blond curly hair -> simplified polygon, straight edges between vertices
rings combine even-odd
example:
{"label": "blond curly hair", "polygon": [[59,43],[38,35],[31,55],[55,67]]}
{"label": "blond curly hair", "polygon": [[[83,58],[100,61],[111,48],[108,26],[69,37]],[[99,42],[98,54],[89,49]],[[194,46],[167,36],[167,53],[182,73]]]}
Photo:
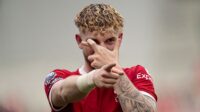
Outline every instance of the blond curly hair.
{"label": "blond curly hair", "polygon": [[115,32],[116,31],[121,31],[123,27],[123,18],[111,5],[105,4],[91,4],[82,9],[84,10],[82,10],[80,13],[78,13],[74,20],[75,22],[75,24],[78,28],[80,32],[84,33],[88,31],[91,32],[95,31],[102,32],[107,30],[108,29],[113,28]]}

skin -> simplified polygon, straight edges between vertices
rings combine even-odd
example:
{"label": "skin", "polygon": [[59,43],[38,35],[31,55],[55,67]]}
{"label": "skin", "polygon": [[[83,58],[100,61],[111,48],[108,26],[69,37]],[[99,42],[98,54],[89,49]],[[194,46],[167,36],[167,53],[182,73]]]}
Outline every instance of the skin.
{"label": "skin", "polygon": [[[84,64],[84,69],[87,73],[94,69],[96,70],[93,74],[93,80],[96,87],[103,88],[114,88],[114,92],[117,94],[120,104],[122,108],[123,112],[156,112],[156,105],[155,101],[151,98],[140,93],[128,78],[124,72],[122,68],[119,63],[119,49],[121,44],[123,33],[121,32],[116,32],[110,29],[103,33],[94,31],[95,32],[91,32],[76,34],[76,40],[79,47],[82,51],[84,56],[85,63]],[[76,81],[79,76],[71,76],[56,83],[52,88],[52,93],[51,97],[52,103],[55,107],[60,107],[64,106],[69,103],[79,100],[85,97],[89,93],[84,93],[80,92],[76,85]]]}

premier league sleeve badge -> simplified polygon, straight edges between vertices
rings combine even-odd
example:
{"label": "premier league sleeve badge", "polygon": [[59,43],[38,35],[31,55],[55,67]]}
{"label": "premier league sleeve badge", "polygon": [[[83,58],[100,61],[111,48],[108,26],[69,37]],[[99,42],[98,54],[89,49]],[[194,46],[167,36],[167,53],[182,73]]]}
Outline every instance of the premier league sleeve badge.
{"label": "premier league sleeve badge", "polygon": [[45,81],[45,85],[47,85],[51,84],[51,83],[55,78],[56,75],[55,72],[51,72],[46,76]]}
{"label": "premier league sleeve badge", "polygon": [[47,87],[47,85],[51,86],[58,81],[62,79],[61,77],[56,77],[56,73],[55,72],[51,72],[46,76],[45,80],[45,84]]}

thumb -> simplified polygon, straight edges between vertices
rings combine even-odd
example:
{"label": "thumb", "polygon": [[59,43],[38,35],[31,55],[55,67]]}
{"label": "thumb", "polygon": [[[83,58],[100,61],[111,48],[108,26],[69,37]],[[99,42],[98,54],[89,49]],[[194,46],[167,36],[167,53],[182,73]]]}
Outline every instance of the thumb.
{"label": "thumb", "polygon": [[124,74],[123,70],[118,69],[115,67],[113,68],[112,68],[111,72],[112,70],[112,72],[120,75],[124,75]]}
{"label": "thumb", "polygon": [[95,41],[91,39],[88,39],[87,42],[95,52],[98,51],[98,47]]}
{"label": "thumb", "polygon": [[104,65],[103,68],[105,70],[108,72],[111,72],[111,69],[115,66],[117,65],[115,63],[111,63],[111,64]]}

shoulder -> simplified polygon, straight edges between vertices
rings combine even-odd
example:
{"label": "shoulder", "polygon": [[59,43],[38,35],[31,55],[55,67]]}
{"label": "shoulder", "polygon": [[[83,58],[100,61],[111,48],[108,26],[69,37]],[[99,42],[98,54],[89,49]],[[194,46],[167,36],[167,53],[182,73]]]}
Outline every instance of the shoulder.
{"label": "shoulder", "polygon": [[140,70],[145,71],[146,70],[145,67],[144,67],[141,65],[134,65],[136,66],[127,67],[123,69],[127,72],[133,72],[134,70],[134,72],[138,71],[142,71]]}
{"label": "shoulder", "polygon": [[70,71],[66,69],[56,69],[52,71],[47,74],[45,78],[45,85],[49,84],[50,83],[54,83],[58,81],[59,80],[63,79],[67,77],[75,74],[79,74],[78,71],[79,70],[74,71]]}
{"label": "shoulder", "polygon": [[145,75],[145,74],[149,76],[150,76],[150,75],[147,70],[146,68],[141,65],[135,65],[137,66],[133,66],[125,68],[124,69],[125,73],[129,76],[128,77],[132,79],[137,78],[137,76],[141,75]]}
{"label": "shoulder", "polygon": [[56,76],[59,76],[64,78],[65,77],[69,76],[70,75],[79,74],[78,70],[74,71],[72,71],[65,69],[56,69],[51,72],[55,73]]}
{"label": "shoulder", "polygon": [[51,87],[53,84],[60,80],[64,79],[69,76],[77,74],[76,75],[80,74],[79,73],[78,70],[74,71],[70,71],[66,69],[56,69],[50,72],[45,76],[44,85],[47,86]]}
{"label": "shoulder", "polygon": [[74,71],[70,71],[66,69],[56,69],[50,72],[45,76],[44,83],[44,88],[47,96],[49,96],[49,93],[53,85],[57,82],[64,79],[69,76],[73,75],[77,75],[79,74],[78,70]]}
{"label": "shoulder", "polygon": [[138,66],[133,66],[129,68],[125,68],[124,70],[127,75],[132,82],[136,88],[144,94],[149,96],[157,101],[157,95],[156,95],[153,83],[153,80],[151,76],[145,67],[144,67],[140,65],[136,65]]}

